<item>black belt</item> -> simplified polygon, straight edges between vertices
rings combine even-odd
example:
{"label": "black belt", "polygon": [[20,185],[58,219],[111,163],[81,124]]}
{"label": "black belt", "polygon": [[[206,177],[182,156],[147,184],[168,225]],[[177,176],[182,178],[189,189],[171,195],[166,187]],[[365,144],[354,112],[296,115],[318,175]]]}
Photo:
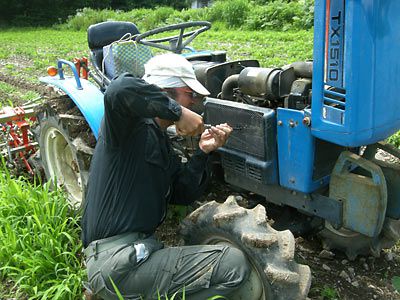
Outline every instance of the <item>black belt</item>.
{"label": "black belt", "polygon": [[126,233],[118,235],[103,239],[92,241],[83,251],[87,259],[93,256],[96,258],[99,253],[106,251],[118,246],[125,244],[129,244],[141,239],[148,237],[149,236],[143,233],[131,232],[133,233]]}

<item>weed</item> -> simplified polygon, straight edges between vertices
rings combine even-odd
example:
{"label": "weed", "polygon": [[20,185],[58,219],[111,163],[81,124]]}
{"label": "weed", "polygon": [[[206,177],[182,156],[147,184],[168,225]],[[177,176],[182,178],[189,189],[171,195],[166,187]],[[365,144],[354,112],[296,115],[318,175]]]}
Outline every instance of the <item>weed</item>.
{"label": "weed", "polygon": [[394,145],[399,148],[400,148],[400,131],[388,138],[388,142]]}
{"label": "weed", "polygon": [[27,101],[38,98],[39,94],[36,92],[32,91],[22,90],[16,87],[6,83],[0,81],[0,107],[3,106],[11,106],[20,105],[22,100],[22,102]]}
{"label": "weed", "polygon": [[118,288],[111,277],[109,277],[111,283],[114,289],[115,293],[116,293],[119,300],[124,300],[124,299]]}
{"label": "weed", "polygon": [[394,276],[392,279],[392,284],[396,291],[399,292],[400,292],[400,277],[398,276]]}
{"label": "weed", "polygon": [[324,286],[323,290],[321,292],[321,296],[325,299],[331,300],[338,299],[338,295],[336,290],[333,288],[328,286]]}
{"label": "weed", "polygon": [[220,0],[213,5],[209,11],[209,17],[210,21],[214,21],[218,20],[220,21],[224,21],[229,28],[238,27],[244,24],[247,18],[250,13],[250,4],[245,0],[233,0],[235,1],[227,0]]}
{"label": "weed", "polygon": [[[124,299],[116,284],[114,282],[110,276],[109,278],[110,280],[115,292],[116,293],[119,300],[124,300]],[[179,292],[180,291],[176,291],[171,297],[168,297],[168,295],[164,295],[164,297],[161,296],[159,292],[157,292],[158,297],[158,300],[163,300],[161,299],[168,300],[175,300],[175,297],[177,297]],[[212,300],[223,299],[227,299],[223,296],[218,295],[207,298],[206,300]],[[186,298],[185,288],[183,286],[182,290],[182,294],[180,298],[179,299],[183,300],[187,299]]]}
{"label": "weed", "polygon": [[313,25],[313,0],[295,1],[276,0],[272,1],[256,1],[257,3],[244,0],[218,0],[210,7],[195,9],[186,9],[179,11],[169,7],[160,7],[156,9],[135,9],[127,12],[119,11],[112,11],[107,9],[97,10],[89,8],[79,9],[75,15],[68,18],[66,25],[58,24],[54,26],[57,28],[66,28],[76,30],[85,30],[92,24],[109,20],[132,20],[137,26],[143,30],[148,30],[166,24],[176,23],[184,21],[193,21],[204,20],[214,22],[219,22],[224,28],[234,28],[245,27],[251,29],[265,29],[265,28],[278,30],[301,29],[310,29]]}
{"label": "weed", "polygon": [[75,299],[81,292],[81,280],[86,276],[81,261],[81,244],[79,240],[80,229],[78,225],[79,219],[71,214],[66,200],[61,190],[50,191],[48,185],[43,186],[32,184],[21,178],[12,178],[4,166],[0,176],[0,266],[1,276],[15,283],[14,288],[30,296],[30,299]]}
{"label": "weed", "polygon": [[313,27],[313,5],[309,4],[308,5],[297,2],[287,2],[283,0],[275,0],[266,5],[255,7],[252,12],[246,20],[245,27],[252,30],[261,29],[279,29],[284,31],[295,28],[302,29],[307,29]]}

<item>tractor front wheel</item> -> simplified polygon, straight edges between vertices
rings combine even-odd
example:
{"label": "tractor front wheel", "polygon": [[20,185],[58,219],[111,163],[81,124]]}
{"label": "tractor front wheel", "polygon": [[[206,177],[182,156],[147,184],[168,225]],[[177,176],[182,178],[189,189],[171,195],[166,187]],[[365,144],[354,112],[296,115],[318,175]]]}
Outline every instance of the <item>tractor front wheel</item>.
{"label": "tractor front wheel", "polygon": [[236,201],[234,196],[230,196],[222,205],[214,201],[202,206],[189,215],[183,222],[181,232],[186,244],[223,244],[238,248],[245,254],[252,270],[249,280],[235,294],[235,299],[306,299],[311,283],[311,275],[309,266],[298,264],[294,261],[295,240],[290,230],[280,231],[274,230],[267,222],[265,207],[259,205],[250,210],[239,206]]}

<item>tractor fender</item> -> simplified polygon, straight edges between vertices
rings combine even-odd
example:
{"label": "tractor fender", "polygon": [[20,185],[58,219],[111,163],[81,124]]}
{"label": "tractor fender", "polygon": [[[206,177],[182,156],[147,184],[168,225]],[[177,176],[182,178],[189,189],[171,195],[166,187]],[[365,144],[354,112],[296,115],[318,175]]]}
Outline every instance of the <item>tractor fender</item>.
{"label": "tractor fender", "polygon": [[38,79],[42,82],[57,87],[67,94],[77,106],[85,118],[95,137],[97,140],[101,121],[104,114],[104,95],[99,88],[88,80],[80,78],[81,87],[77,86],[76,78],[64,76],[66,78],[60,79],[57,75],[56,77],[46,76]]}

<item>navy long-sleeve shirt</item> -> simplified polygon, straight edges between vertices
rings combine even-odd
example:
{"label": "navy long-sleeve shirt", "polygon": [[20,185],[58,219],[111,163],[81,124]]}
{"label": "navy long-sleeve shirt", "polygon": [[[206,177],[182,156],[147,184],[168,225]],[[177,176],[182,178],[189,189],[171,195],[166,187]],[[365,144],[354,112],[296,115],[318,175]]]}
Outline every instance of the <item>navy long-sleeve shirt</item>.
{"label": "navy long-sleeve shirt", "polygon": [[175,121],[179,119],[181,114],[181,107],[177,102],[169,97],[155,85],[150,85],[143,80],[125,73],[113,80],[107,89],[104,99],[105,112],[91,165],[88,187],[84,212],[82,220],[82,237],[84,248],[92,241],[127,232],[153,233],[165,216],[168,202],[174,204],[188,204],[194,201],[204,192],[208,178],[208,155],[199,150],[194,154],[187,164],[183,165],[179,157],[174,153],[167,135],[157,124],[153,118],[157,117],[164,119]]}

